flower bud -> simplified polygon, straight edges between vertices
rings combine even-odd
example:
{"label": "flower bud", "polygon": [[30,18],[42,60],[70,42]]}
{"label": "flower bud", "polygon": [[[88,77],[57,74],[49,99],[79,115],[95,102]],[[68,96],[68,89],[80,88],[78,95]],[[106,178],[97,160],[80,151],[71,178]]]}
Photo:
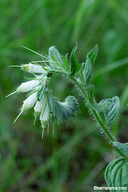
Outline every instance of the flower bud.
{"label": "flower bud", "polygon": [[33,107],[37,99],[37,92],[32,94],[24,101],[23,102],[22,109],[21,110],[22,112],[27,110]]}
{"label": "flower bud", "polygon": [[27,92],[31,90],[36,86],[39,84],[39,80],[30,80],[32,81],[28,81],[24,83],[23,83],[17,88],[17,92]]}
{"label": "flower bud", "polygon": [[43,69],[44,68],[40,65],[37,65],[29,63],[30,64],[21,65],[21,68],[26,71],[32,73],[40,73],[47,74],[47,71]]}

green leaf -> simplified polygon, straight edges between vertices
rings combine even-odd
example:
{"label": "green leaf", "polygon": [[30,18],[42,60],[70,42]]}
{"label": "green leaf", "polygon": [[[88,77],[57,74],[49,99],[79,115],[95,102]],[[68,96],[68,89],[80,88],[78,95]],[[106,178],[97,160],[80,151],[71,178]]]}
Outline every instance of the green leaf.
{"label": "green leaf", "polygon": [[65,68],[61,54],[59,52],[55,47],[56,46],[53,46],[49,48],[49,62],[52,68],[59,69],[65,69]]}
{"label": "green leaf", "polygon": [[91,84],[88,88],[88,95],[90,103],[94,103],[94,90],[95,86]]}
{"label": "green leaf", "polygon": [[128,159],[123,158],[119,158],[119,159],[114,160],[111,162],[110,162],[105,171],[105,179],[107,183],[108,187],[114,188],[110,190],[112,191],[110,192],[119,192],[124,191],[122,192],[127,192],[127,189],[120,190],[119,187],[126,187],[124,186],[128,185]]}
{"label": "green leaf", "polygon": [[80,84],[84,86],[85,84],[84,74],[83,73],[84,63],[82,63],[82,65],[78,73],[78,76],[77,81],[80,83],[82,83]]}
{"label": "green leaf", "polygon": [[69,121],[69,120],[71,117],[75,118],[75,114],[79,111],[78,107],[78,103],[74,96],[68,96],[65,100],[65,102],[61,102],[56,99],[55,102],[55,117],[57,121],[59,124],[63,122],[63,119],[66,123],[66,125],[68,125]]}
{"label": "green leaf", "polygon": [[110,104],[110,102],[109,101],[105,101],[107,102],[95,104],[91,103],[87,103],[87,107],[88,106],[96,111],[99,111],[97,112],[107,110]]}
{"label": "green leaf", "polygon": [[92,72],[92,66],[94,63],[98,53],[98,45],[97,45],[88,53],[87,57],[84,69],[83,71],[86,85],[88,85],[90,83]]}
{"label": "green leaf", "polygon": [[108,126],[110,126],[114,123],[117,118],[119,114],[120,106],[120,101],[118,97],[116,96],[111,99],[106,99],[101,101],[100,103],[103,103],[107,101],[111,103],[110,104],[107,110],[104,110],[104,112],[107,122]]}
{"label": "green leaf", "polygon": [[88,54],[87,56],[90,60],[91,64],[93,65],[95,61],[98,54],[98,45],[96,45]]}
{"label": "green leaf", "polygon": [[113,145],[119,149],[125,156],[128,156],[128,143],[127,143],[113,142]]}
{"label": "green leaf", "polygon": [[71,69],[71,73],[69,75],[70,77],[73,76],[80,70],[81,66],[78,61],[76,57],[77,43],[76,45],[73,49],[71,53],[70,59]]}
{"label": "green leaf", "polygon": [[86,85],[87,85],[91,82],[90,81],[92,73],[92,64],[89,57],[87,57],[84,69],[83,71]]}
{"label": "green leaf", "polygon": [[70,69],[68,61],[68,54],[64,55],[66,56],[62,56],[63,61],[67,72],[69,73],[70,71]]}

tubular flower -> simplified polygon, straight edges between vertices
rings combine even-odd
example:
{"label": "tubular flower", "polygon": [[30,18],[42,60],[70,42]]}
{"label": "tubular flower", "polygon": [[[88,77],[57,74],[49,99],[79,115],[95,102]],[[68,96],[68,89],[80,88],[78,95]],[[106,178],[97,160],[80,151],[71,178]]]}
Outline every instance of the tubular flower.
{"label": "tubular flower", "polygon": [[37,92],[36,92],[32,94],[24,101],[23,102],[23,106],[22,104],[21,112],[20,113],[14,121],[15,124],[16,121],[23,112],[33,107],[37,99]]}
{"label": "tubular flower", "polygon": [[17,88],[17,92],[27,92],[31,90],[39,84],[39,80],[30,80],[32,81],[28,81],[24,83],[23,83]]}
{"label": "tubular flower", "polygon": [[42,109],[40,117],[41,125],[43,129],[42,132],[42,138],[43,140],[44,129],[48,123],[48,128],[49,130],[49,125],[48,121],[49,123],[50,117],[50,111],[47,101],[48,100],[44,100],[43,105],[44,103],[44,107]]}
{"label": "tubular flower", "polygon": [[44,70],[42,66],[41,65],[37,65],[29,63],[30,64],[21,65],[21,68],[26,71],[30,73],[41,73],[46,75],[47,74],[47,70]]}
{"label": "tubular flower", "polygon": [[35,115],[38,115],[41,111],[43,106],[43,102],[41,101],[37,101],[34,108]]}
{"label": "tubular flower", "polygon": [[[35,123],[36,118],[39,114],[39,119],[41,123],[41,127],[43,128],[42,133],[42,139],[43,137],[44,129],[47,125],[48,133],[49,131],[49,122],[54,123],[55,121],[59,124],[65,121],[66,125],[68,125],[70,117],[71,118],[75,118],[76,113],[79,111],[78,108],[78,103],[76,99],[72,96],[68,96],[65,100],[64,102],[60,102],[57,98],[52,96],[51,92],[48,88],[48,84],[49,80],[52,76],[61,73],[59,74],[64,74],[69,77],[70,77],[72,73],[72,76],[76,74],[77,73],[73,70],[80,68],[76,66],[72,66],[71,64],[71,68],[70,70],[70,65],[68,64],[68,60],[67,55],[65,56],[61,56],[57,49],[53,46],[49,48],[49,52],[47,56],[42,55],[37,53],[37,54],[41,56],[44,60],[40,61],[35,61],[31,62],[28,64],[24,64],[20,65],[21,69],[30,73],[34,76],[31,80],[28,81],[21,84],[16,90],[16,91],[6,96],[7,97],[15,93],[28,92],[29,92],[29,96],[24,100],[19,114],[14,121],[15,122],[23,112],[31,108],[34,108],[34,114],[35,118],[34,123]],[[76,57],[73,55],[75,51],[73,51],[72,56],[73,64],[74,62],[73,58]],[[40,65],[44,62],[44,66]],[[18,66],[13,66],[16,67]]]}
{"label": "tubular flower", "polygon": [[47,88],[48,78],[46,74],[47,72],[42,68],[43,67],[38,65],[34,65],[30,63],[27,66],[27,64],[22,66],[23,69],[25,69],[30,72],[36,73],[39,72],[44,74],[36,75],[34,73],[34,79],[31,80],[21,84],[16,90],[16,91],[6,96],[7,97],[17,92],[19,93],[22,92],[30,92],[29,96],[25,101],[24,99],[20,114],[17,117],[14,122],[16,122],[16,121],[23,112],[33,107],[34,105],[35,117],[40,113],[41,113],[43,105],[43,100],[45,93],[46,91],[47,93]]}
{"label": "tubular flower", "polygon": [[48,103],[47,103],[44,110],[43,109],[41,116],[40,114],[40,119],[42,127],[45,127],[49,120],[50,112],[49,108]]}
{"label": "tubular flower", "polygon": [[32,94],[24,101],[23,102],[22,109],[21,110],[22,112],[27,110],[33,107],[37,99],[37,92],[36,92]]}

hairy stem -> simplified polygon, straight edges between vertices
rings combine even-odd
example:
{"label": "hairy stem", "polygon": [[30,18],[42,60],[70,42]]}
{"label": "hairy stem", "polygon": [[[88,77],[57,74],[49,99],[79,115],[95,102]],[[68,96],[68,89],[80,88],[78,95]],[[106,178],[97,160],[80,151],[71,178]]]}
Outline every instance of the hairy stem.
{"label": "hairy stem", "polygon": [[[108,137],[112,143],[116,140],[114,138],[109,131],[108,127],[106,127],[106,126],[102,120],[99,115],[95,110],[91,109],[91,111],[95,117],[100,126]],[[73,77],[71,78],[72,80],[78,87],[82,93],[84,97],[86,100],[87,102],[88,100],[88,96],[86,90],[82,87],[84,86],[80,85],[80,83]],[[124,156],[118,148],[116,148],[117,153],[120,155],[124,157]]]}

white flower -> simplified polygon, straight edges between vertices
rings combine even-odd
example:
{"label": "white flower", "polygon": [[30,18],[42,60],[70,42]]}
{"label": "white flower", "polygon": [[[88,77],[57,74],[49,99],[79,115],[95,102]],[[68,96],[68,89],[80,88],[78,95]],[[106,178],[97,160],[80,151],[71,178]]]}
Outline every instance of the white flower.
{"label": "white flower", "polygon": [[21,111],[14,121],[15,124],[16,121],[23,112],[33,107],[37,99],[37,92],[32,94],[24,101],[23,100],[23,105],[22,106]]}
{"label": "white flower", "polygon": [[44,108],[43,110],[42,108],[42,114],[40,115],[40,119],[42,127],[44,128],[49,120],[50,112],[49,108],[48,103],[47,103]]}
{"label": "white flower", "polygon": [[47,103],[44,113],[40,120],[45,121],[49,121],[49,115],[50,111],[49,108],[48,103]]}
{"label": "white flower", "polygon": [[22,109],[21,110],[22,112],[29,109],[33,107],[37,99],[37,92],[36,92],[32,94],[24,101],[23,102]]}
{"label": "white flower", "polygon": [[43,140],[44,130],[44,129],[48,123],[48,132],[49,130],[49,126],[48,122],[49,120],[50,112],[49,107],[47,102],[46,104],[47,100],[44,100],[43,105],[44,105],[42,109],[42,111],[40,117],[41,125],[43,129],[42,132],[42,138]]}
{"label": "white flower", "polygon": [[43,102],[41,101],[37,101],[35,107],[34,108],[35,114],[36,114],[40,113],[43,106]]}
{"label": "white flower", "polygon": [[44,68],[40,65],[37,65],[29,63],[30,64],[21,65],[22,69],[31,73],[40,73],[47,74],[47,71],[43,69]]}
{"label": "white flower", "polygon": [[27,92],[31,90],[36,86],[39,84],[39,80],[32,80],[21,84],[17,89],[17,92]]}

